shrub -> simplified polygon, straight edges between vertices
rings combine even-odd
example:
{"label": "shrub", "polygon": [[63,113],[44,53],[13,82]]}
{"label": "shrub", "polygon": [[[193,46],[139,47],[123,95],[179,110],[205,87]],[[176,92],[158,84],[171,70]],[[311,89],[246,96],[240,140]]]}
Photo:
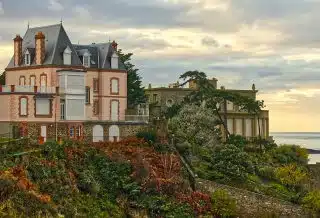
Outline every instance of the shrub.
{"label": "shrub", "polygon": [[315,217],[319,217],[320,215],[320,190],[316,190],[309,193],[303,198],[302,202],[304,207],[312,213]]}
{"label": "shrub", "polygon": [[192,192],[191,195],[185,194],[178,194],[177,197],[180,201],[181,202],[189,204],[193,209],[195,211],[196,215],[206,214],[210,212],[211,212],[211,200],[209,195],[199,192]]}
{"label": "shrub", "polygon": [[274,180],[275,178],[275,168],[270,166],[261,166],[263,167],[258,167],[257,170],[257,174],[263,178],[271,180]]}
{"label": "shrub", "polygon": [[142,139],[143,139],[150,144],[154,144],[156,141],[156,132],[154,131],[140,131],[142,132],[138,132],[136,135],[137,138]]}
{"label": "shrub", "polygon": [[247,178],[250,173],[253,173],[254,169],[250,156],[245,152],[242,151],[237,147],[233,145],[222,145],[224,146],[217,147],[212,157],[211,164],[211,168],[216,171],[224,175],[227,179],[235,181],[244,182]]}
{"label": "shrub", "polygon": [[235,217],[236,215],[236,201],[233,199],[231,197],[225,190],[219,189],[218,189],[211,195],[212,207],[212,211],[215,216],[220,217]]}
{"label": "shrub", "polygon": [[281,145],[272,151],[273,157],[281,164],[286,164],[295,163],[299,165],[306,165],[308,162],[308,151],[304,148],[299,147],[301,146],[291,145]]}
{"label": "shrub", "polygon": [[297,166],[296,164],[292,164],[276,168],[275,173],[276,178],[283,184],[289,187],[297,187],[301,185],[307,180],[308,176],[308,175],[305,170],[305,169],[302,168]]}
{"label": "shrub", "polygon": [[230,136],[226,142],[226,144],[231,144],[236,146],[237,147],[242,148],[249,143],[246,139],[245,137],[238,135],[230,135]]}

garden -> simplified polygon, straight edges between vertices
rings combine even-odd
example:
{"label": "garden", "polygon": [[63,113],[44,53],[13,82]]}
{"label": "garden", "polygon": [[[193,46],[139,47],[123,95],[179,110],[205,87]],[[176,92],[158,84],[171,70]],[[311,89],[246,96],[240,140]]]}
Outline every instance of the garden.
{"label": "garden", "polygon": [[[156,143],[139,138],[132,138],[113,143],[105,142],[87,144],[77,141],[67,141],[62,143],[48,142],[36,150],[30,150],[25,154],[20,150],[21,146],[17,146],[16,153],[23,153],[19,155],[5,155],[1,157],[0,172],[0,217],[133,217],[134,210],[151,217],[206,217],[232,217],[236,214],[234,201],[224,191],[218,190],[213,196],[192,190],[186,178],[186,173],[182,166],[178,157],[169,145]],[[145,135],[141,132],[140,137]]]}

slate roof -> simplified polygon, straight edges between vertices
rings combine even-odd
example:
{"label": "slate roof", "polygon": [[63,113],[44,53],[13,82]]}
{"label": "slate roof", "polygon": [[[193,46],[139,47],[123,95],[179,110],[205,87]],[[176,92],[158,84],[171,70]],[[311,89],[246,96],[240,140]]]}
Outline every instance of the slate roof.
{"label": "slate roof", "polygon": [[[65,49],[69,46],[72,52],[72,66],[82,66],[82,57],[80,58],[87,50],[91,55],[90,67],[92,68],[111,69],[111,55],[113,54],[114,50],[111,45],[111,43],[106,43],[86,45],[78,45],[72,44],[67,34],[64,29],[62,24],[57,24],[55,25],[45,26],[41,27],[29,28],[25,34],[23,38],[22,50],[23,55],[27,48],[31,55],[31,66],[35,65],[34,59],[35,45],[35,36],[37,32],[42,32],[45,36],[45,54],[44,65],[63,65],[63,53]],[[14,58],[13,56],[7,67],[8,68],[14,68]],[[119,61],[119,69],[125,70],[124,64]],[[24,66],[24,60],[23,63],[19,66]]]}

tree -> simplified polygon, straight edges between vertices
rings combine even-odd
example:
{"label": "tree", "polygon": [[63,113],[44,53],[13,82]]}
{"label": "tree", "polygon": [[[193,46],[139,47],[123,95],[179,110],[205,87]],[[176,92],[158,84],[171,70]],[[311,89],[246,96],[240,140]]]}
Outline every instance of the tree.
{"label": "tree", "polygon": [[219,142],[219,131],[217,127],[217,120],[216,116],[212,112],[212,111],[202,106],[192,105],[185,105],[179,112],[178,114],[169,121],[169,128],[175,135],[179,139],[184,142],[190,143],[193,148],[200,147],[211,146],[215,145],[218,140]]}
{"label": "tree", "polygon": [[143,87],[141,87],[142,83],[141,78],[138,73],[138,69],[136,69],[134,65],[130,62],[132,57],[133,53],[130,53],[124,54],[121,49],[119,49],[118,54],[122,63],[124,63],[125,68],[127,72],[127,95],[128,99],[127,100],[128,108],[133,108],[139,104],[140,103],[144,103],[146,100]]}
{"label": "tree", "polygon": [[[264,101],[258,101],[252,98],[240,95],[239,93],[233,92],[226,90],[219,90],[211,84],[204,72],[194,71],[188,71],[180,76],[180,79],[186,80],[179,86],[183,86],[191,81],[195,81],[197,85],[197,89],[192,92],[185,98],[183,103],[188,103],[201,104],[204,102],[206,106],[212,110],[220,120],[220,124],[223,125],[227,138],[229,138],[230,134],[227,127],[227,123],[226,110],[221,110],[221,105],[223,105],[223,108],[226,108],[226,102],[228,101],[232,102],[237,105],[245,111],[255,116],[258,116],[264,106]],[[260,127],[259,129],[259,136],[260,134]],[[223,114],[220,113],[223,112]]]}
{"label": "tree", "polygon": [[5,85],[5,72],[3,72],[0,76],[0,85]]}

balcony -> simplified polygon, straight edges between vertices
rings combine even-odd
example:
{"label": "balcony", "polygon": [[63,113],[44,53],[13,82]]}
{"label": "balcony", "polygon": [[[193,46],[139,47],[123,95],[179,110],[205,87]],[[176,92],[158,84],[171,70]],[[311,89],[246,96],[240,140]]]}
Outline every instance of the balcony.
{"label": "balcony", "polygon": [[113,116],[114,117],[109,116],[105,116],[101,117],[102,116],[88,117],[84,120],[86,121],[91,121],[108,122],[117,122],[134,123],[148,123],[149,121],[149,116],[147,115],[120,115],[118,119]]}
{"label": "balcony", "polygon": [[0,93],[23,93],[30,94],[56,94],[58,89],[58,87],[37,86],[25,86],[7,85],[1,85],[0,88]]}

